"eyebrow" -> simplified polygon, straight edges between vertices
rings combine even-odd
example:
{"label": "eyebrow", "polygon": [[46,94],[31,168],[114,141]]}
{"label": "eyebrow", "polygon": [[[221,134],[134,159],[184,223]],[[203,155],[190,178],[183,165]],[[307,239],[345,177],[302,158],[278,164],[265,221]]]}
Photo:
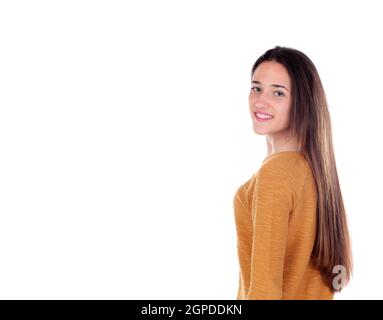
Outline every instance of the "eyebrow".
{"label": "eyebrow", "polygon": [[[280,86],[280,88],[284,88],[285,90],[289,91],[285,86],[278,84],[271,84],[271,86],[279,88]],[[257,84],[261,84],[261,82],[259,81],[251,81],[251,83]]]}

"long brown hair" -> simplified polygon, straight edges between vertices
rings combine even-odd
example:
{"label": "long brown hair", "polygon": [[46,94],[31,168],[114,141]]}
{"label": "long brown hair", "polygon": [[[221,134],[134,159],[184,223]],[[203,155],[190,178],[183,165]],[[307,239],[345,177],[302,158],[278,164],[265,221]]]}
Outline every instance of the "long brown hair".
{"label": "long brown hair", "polygon": [[[251,71],[251,79],[258,65],[265,61],[276,61],[285,67],[291,79],[292,91],[292,103],[289,116],[290,120],[289,135],[297,139],[300,151],[303,153],[311,168],[317,186],[317,232],[312,254],[314,262],[321,272],[325,281],[333,292],[340,292],[349,281],[352,274],[352,264],[351,241],[348,230],[348,224],[339,181],[333,147],[331,123],[325,92],[317,70],[313,63],[304,53],[292,48],[276,46],[260,56],[254,64]],[[343,267],[344,274],[341,285],[334,285],[334,269],[337,265]]]}

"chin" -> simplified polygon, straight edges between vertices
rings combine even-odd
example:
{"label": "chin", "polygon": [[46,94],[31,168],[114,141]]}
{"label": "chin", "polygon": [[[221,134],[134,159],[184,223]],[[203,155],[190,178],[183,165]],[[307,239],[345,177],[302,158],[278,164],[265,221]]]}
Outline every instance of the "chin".
{"label": "chin", "polygon": [[253,130],[256,134],[261,135],[265,135],[269,133],[268,130],[256,128],[257,127],[253,127]]}

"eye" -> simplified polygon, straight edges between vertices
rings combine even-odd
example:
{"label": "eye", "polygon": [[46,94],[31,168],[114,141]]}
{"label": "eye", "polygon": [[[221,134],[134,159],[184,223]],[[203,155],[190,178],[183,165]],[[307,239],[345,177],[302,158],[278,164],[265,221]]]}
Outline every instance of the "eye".
{"label": "eye", "polygon": [[257,87],[253,87],[252,86],[251,91],[253,91],[258,92],[254,89],[260,89]]}
{"label": "eye", "polygon": [[277,96],[284,96],[285,94],[284,93],[280,91],[276,91],[275,93],[279,93],[280,95]]}

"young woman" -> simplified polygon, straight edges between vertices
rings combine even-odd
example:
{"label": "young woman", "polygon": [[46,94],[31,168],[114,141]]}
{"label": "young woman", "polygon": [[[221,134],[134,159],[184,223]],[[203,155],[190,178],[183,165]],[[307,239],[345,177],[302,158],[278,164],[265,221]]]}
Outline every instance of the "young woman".
{"label": "young woman", "polygon": [[333,299],[334,293],[339,292],[349,282],[352,272],[352,255],[346,215],[339,182],[333,148],[330,116],[328,110],[325,93],[318,73],[313,63],[303,52],[290,48],[277,46],[263,53],[254,64],[251,71],[251,88],[249,96],[250,113],[255,134],[266,136],[268,154],[257,172],[237,190],[233,199],[237,237],[237,244],[240,272],[237,299]]}

